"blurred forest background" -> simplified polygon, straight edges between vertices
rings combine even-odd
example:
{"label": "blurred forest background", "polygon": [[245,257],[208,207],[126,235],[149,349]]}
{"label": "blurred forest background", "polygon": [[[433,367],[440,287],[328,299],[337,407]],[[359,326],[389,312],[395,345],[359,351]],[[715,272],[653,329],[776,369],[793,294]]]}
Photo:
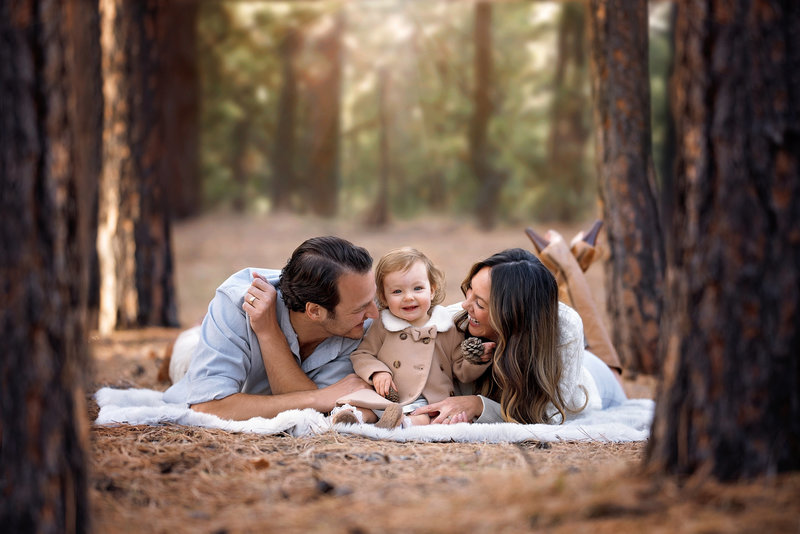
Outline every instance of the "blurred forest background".
{"label": "blurred forest background", "polygon": [[[378,2],[331,3],[205,2],[197,4],[196,45],[186,40],[187,54],[196,53],[200,113],[198,182],[186,185],[201,194],[189,207],[174,199],[180,216],[220,207],[263,212],[281,210],[322,215],[357,216],[378,223],[430,213],[475,216],[488,228],[498,221],[564,220],[584,221],[596,215],[598,186],[593,163],[592,106],[586,31],[587,6],[582,2],[501,2],[481,14],[471,2]],[[653,153],[657,169],[666,164],[664,140],[667,126],[666,82],[671,58],[670,30],[671,3],[663,2],[650,6],[650,65]],[[476,66],[479,47],[489,48],[488,65]],[[187,57],[185,97],[192,89],[192,63]],[[476,16],[485,17],[489,32],[481,34]],[[489,105],[482,109],[477,89],[485,90]],[[482,175],[479,165],[489,166],[491,173]]]}
{"label": "blurred forest background", "polygon": [[539,221],[582,222],[601,216],[605,223],[604,290],[613,341],[628,372],[659,375],[661,381],[646,462],[655,472],[709,475],[729,480],[800,469],[800,332],[797,327],[800,293],[800,4],[795,0],[588,0],[583,2],[447,1],[0,0],[0,274],[1,378],[0,521],[13,531],[86,529],[86,410],[83,390],[91,357],[87,333],[178,325],[172,229],[174,221],[215,214],[308,215],[316,221],[350,220],[366,228],[390,227],[391,221],[434,215],[472,223],[484,230],[535,225]]}
{"label": "blurred forest background", "polygon": [[[607,268],[608,308],[617,344],[632,370],[655,373],[664,261],[661,215],[669,213],[670,194],[660,195],[659,173],[669,183],[673,157],[667,95],[674,7],[671,2],[642,3],[614,21],[582,2],[197,2],[190,0],[133,4],[103,0],[98,15],[85,14],[85,23],[99,25],[103,109],[87,106],[86,115],[103,133],[101,159],[86,158],[101,168],[97,190],[96,261],[91,268],[89,310],[96,310],[99,333],[147,325],[176,325],[170,222],[215,210],[254,214],[286,213],[355,220],[372,228],[428,214],[470,220],[485,231],[501,224],[527,225],[535,221],[573,222],[604,218],[612,264]],[[87,93],[101,88],[84,81]]]}

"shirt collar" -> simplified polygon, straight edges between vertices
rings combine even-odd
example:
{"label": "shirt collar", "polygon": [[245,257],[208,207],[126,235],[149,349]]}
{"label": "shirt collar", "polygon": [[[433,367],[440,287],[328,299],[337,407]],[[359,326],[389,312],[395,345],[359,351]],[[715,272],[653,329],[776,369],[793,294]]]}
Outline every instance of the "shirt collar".
{"label": "shirt collar", "polygon": [[[430,317],[423,327],[435,326],[438,332],[443,332],[449,330],[453,325],[453,321],[449,312],[442,306],[434,306]],[[410,328],[415,328],[412,324],[393,315],[388,309],[381,310],[381,321],[386,330],[393,332],[398,332]]]}

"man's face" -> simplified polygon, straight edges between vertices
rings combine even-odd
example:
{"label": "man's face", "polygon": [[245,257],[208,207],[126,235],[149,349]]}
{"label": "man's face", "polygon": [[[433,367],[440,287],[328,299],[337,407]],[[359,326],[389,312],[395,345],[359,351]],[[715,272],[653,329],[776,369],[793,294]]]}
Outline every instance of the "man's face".
{"label": "man's face", "polygon": [[354,339],[360,339],[364,333],[364,321],[368,318],[377,318],[378,313],[375,301],[376,289],[373,273],[369,272],[362,274],[349,272],[340,276],[337,284],[340,300],[334,311],[333,315],[329,314],[322,324],[323,327],[329,334]]}

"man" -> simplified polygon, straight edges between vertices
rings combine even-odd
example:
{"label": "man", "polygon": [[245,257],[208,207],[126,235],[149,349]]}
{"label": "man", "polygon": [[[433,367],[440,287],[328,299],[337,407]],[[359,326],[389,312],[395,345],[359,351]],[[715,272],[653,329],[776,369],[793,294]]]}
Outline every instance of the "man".
{"label": "man", "polygon": [[191,408],[227,419],[242,420],[256,416],[272,417],[288,409],[312,408],[322,412],[331,412],[338,397],[369,386],[353,373],[349,355],[358,345],[366,329],[377,316],[374,278],[371,271],[372,259],[366,250],[337,237],[318,237],[307,240],[296,249],[282,271],[246,269],[233,275],[219,287],[200,328],[198,345],[194,352],[187,374],[164,393],[165,402],[189,404]]}

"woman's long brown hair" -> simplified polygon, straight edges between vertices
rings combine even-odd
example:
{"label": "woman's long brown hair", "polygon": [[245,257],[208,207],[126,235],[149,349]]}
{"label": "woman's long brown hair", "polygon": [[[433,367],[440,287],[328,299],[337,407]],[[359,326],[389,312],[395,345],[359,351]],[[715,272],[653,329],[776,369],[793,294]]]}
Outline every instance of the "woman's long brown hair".
{"label": "woman's long brown hair", "polygon": [[[525,423],[549,423],[556,413],[548,413],[551,405],[560,413],[562,423],[569,410],[559,386],[564,368],[559,349],[559,329],[558,288],[554,277],[534,255],[526,250],[517,248],[503,251],[475,264],[462,284],[465,295],[475,274],[485,267],[490,267],[489,323],[498,335],[491,373],[485,373],[475,385],[479,393],[500,403],[505,421]],[[465,312],[456,318],[456,324],[464,331],[467,327]]]}

